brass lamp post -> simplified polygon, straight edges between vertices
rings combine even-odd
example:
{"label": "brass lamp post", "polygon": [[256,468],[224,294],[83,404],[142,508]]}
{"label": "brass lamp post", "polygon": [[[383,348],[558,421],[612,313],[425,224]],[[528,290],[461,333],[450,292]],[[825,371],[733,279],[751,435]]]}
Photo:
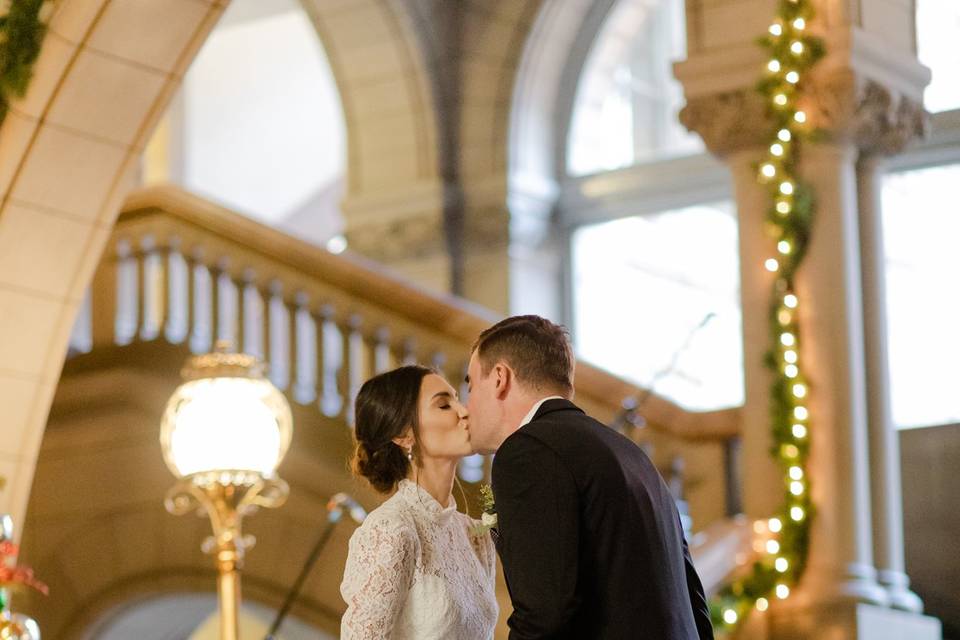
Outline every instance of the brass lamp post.
{"label": "brass lamp post", "polygon": [[283,395],[266,377],[264,363],[253,356],[230,352],[230,343],[218,343],[214,352],[190,358],[181,373],[184,381],[168,402],[162,420],[160,439],[166,463],[178,480],[165,497],[165,507],[171,514],[180,515],[193,511],[205,511],[211,520],[213,535],[202,544],[204,552],[216,556],[221,640],[237,640],[240,596],[240,572],[245,551],[253,546],[255,539],[241,532],[242,518],[260,507],[274,508],[283,505],[290,488],[275,473],[289,446],[292,433],[292,418],[289,405]]}

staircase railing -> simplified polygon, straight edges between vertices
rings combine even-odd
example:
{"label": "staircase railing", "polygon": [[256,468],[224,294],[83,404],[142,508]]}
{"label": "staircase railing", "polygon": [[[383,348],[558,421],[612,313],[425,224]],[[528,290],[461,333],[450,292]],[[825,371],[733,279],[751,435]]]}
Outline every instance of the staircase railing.
{"label": "staircase railing", "polygon": [[[463,380],[471,346],[479,332],[499,319],[489,311],[458,298],[429,291],[389,273],[376,264],[350,253],[335,255],[171,186],[146,188],[131,195],[119,217],[70,344],[75,351],[139,341],[165,340],[177,344],[186,342],[195,353],[209,350],[216,340],[229,340],[243,350],[268,360],[273,382],[301,404],[315,403],[324,414],[352,424],[351,402],[365,378],[403,363],[424,362],[439,368],[454,384]],[[672,403],[584,362],[577,362],[575,401],[605,423],[627,425],[624,431],[651,452],[661,469],[674,469],[679,458],[690,472],[672,479],[686,493],[696,516],[699,508],[705,524],[739,511],[739,484],[735,476],[739,412],[735,409],[702,413],[686,411]],[[460,474],[470,482],[483,478],[484,460],[474,456],[466,460]],[[642,424],[630,410],[637,398],[643,398]]]}

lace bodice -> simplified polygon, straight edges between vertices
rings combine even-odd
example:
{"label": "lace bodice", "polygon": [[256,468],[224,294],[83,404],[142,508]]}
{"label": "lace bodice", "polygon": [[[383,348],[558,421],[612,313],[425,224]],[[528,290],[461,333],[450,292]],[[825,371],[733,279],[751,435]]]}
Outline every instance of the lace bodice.
{"label": "lace bodice", "polygon": [[362,639],[425,640],[490,640],[499,613],[494,590],[496,561],[494,545],[488,533],[478,536],[471,529],[478,522],[457,511],[451,495],[449,507],[444,508],[427,492],[409,480],[402,480],[396,494],[372,512],[351,538],[341,593],[348,606],[341,622],[341,639],[346,640]]}

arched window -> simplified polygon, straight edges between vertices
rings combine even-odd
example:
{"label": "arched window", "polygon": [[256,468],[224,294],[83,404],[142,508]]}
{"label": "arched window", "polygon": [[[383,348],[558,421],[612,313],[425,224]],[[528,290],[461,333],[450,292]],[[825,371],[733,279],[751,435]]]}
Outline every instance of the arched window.
{"label": "arched window", "polygon": [[581,175],[624,167],[637,163],[667,156],[701,151],[702,145],[698,137],[685,131],[676,118],[683,103],[682,88],[672,75],[672,62],[682,58],[685,52],[685,37],[682,0],[621,0],[609,14],[588,57],[578,84],[567,153],[567,170],[572,175]]}
{"label": "arched window", "polygon": [[726,169],[706,154],[698,137],[685,131],[677,119],[682,103],[681,87],[672,75],[672,62],[685,57],[683,0],[621,0],[610,10],[587,57],[579,83],[567,137],[568,171],[561,193],[561,220],[570,238],[568,258],[568,313],[578,356],[668,398],[691,410],[711,410],[743,404],[743,365],[739,289],[738,227]]}
{"label": "arched window", "polygon": [[145,154],[144,182],[170,182],[312,242],[323,244],[341,232],[342,226],[338,208],[345,170],[345,127],[337,88],[317,32],[297,0],[234,0],[196,57],[184,79],[181,93],[175,98]]}

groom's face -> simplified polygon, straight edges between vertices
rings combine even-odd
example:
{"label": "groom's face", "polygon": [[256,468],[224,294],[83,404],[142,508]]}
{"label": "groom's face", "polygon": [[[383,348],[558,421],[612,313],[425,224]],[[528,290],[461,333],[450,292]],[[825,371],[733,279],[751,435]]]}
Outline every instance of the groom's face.
{"label": "groom's face", "polygon": [[494,376],[489,372],[485,378],[477,354],[474,350],[468,366],[468,392],[467,407],[469,415],[469,426],[471,445],[477,453],[491,453],[496,450],[495,435],[498,429],[498,418],[502,410],[497,395],[497,391]]}

